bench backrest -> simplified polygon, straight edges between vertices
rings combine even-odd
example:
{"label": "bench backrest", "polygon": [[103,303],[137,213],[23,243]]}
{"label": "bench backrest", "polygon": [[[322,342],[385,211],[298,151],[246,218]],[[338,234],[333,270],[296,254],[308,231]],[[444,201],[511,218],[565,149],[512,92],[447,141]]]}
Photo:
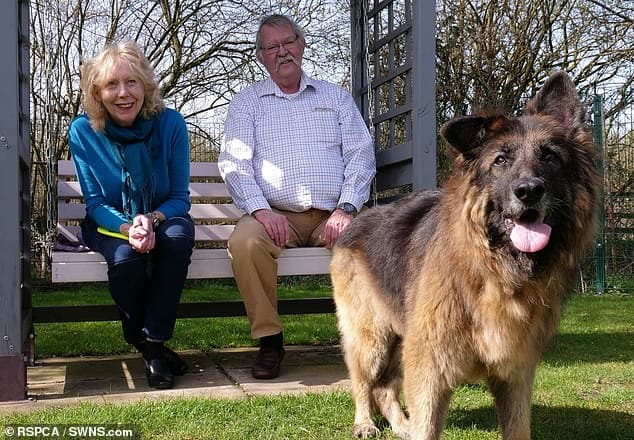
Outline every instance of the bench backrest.
{"label": "bench backrest", "polygon": [[[232,277],[232,271],[225,243],[242,213],[232,203],[227,189],[221,179],[216,163],[208,162],[200,163],[192,162],[191,167],[191,177],[190,190],[192,202],[190,213],[196,224],[196,245],[188,273],[189,279]],[[80,231],[79,222],[85,217],[85,208],[73,161],[63,160],[58,163],[57,199],[58,203],[58,230],[72,239]],[[96,252],[69,252],[57,251],[52,253],[52,283],[105,281],[107,268],[104,259]],[[321,247],[283,249],[278,259],[278,275],[306,275],[327,274],[331,255],[329,249]],[[33,322],[67,322],[117,319],[118,313],[114,305],[74,305],[68,306],[36,307],[32,308]],[[243,302],[230,300],[189,303],[180,303],[177,315],[182,318],[245,315]],[[317,298],[278,299],[279,314],[334,313],[334,304],[331,297]]]}
{"label": "bench backrest", "polygon": [[[190,213],[196,224],[196,235],[197,247],[204,247],[204,243],[215,243],[220,245],[227,240],[232,231],[236,221],[240,218],[242,212],[233,205],[228,191],[221,179],[217,164],[212,162],[192,162],[190,169],[191,178],[190,189],[190,195],[192,202]],[[76,235],[79,229],[78,222],[85,217],[85,208],[79,183],[76,179],[74,164],[71,160],[59,160],[58,165],[58,173],[57,192],[58,224],[63,232]]]}

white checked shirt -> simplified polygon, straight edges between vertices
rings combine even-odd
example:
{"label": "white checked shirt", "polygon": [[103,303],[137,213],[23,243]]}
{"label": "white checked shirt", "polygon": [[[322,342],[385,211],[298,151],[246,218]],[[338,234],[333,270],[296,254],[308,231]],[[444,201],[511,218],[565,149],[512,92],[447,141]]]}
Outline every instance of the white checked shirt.
{"label": "white checked shirt", "polygon": [[270,78],[254,84],[237,94],[231,102],[225,124],[223,145],[219,158],[219,169],[237,207],[250,214],[257,210],[273,207],[284,210],[302,212],[312,208],[331,211],[344,202],[352,203],[358,210],[369,199],[370,185],[375,173],[375,158],[370,134],[350,94],[340,86],[310,78],[302,72],[299,93],[291,95],[285,95]]}

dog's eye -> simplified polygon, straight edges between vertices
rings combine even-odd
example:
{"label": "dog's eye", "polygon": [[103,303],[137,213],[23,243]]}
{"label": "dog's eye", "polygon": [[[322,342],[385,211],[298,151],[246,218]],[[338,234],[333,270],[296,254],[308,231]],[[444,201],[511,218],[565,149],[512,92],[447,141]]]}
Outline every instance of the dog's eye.
{"label": "dog's eye", "polygon": [[559,156],[554,151],[550,150],[547,150],[543,152],[542,156],[542,160],[546,162],[556,162],[559,160]]}
{"label": "dog's eye", "polygon": [[508,164],[508,160],[506,156],[504,154],[500,154],[495,158],[494,165],[497,166],[503,166],[507,164]]}

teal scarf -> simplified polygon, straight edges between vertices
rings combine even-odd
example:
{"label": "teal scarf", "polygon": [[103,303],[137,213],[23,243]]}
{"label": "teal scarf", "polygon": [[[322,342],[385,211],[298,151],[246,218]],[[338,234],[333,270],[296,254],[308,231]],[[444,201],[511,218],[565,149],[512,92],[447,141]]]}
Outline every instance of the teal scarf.
{"label": "teal scarf", "polygon": [[122,127],[109,120],[106,124],[105,133],[114,145],[115,153],[119,158],[122,169],[121,177],[122,183],[122,199],[123,213],[130,222],[138,214],[148,213],[154,209],[152,205],[155,187],[154,173],[152,163],[152,153],[158,154],[159,145],[152,145],[158,141],[158,136],[153,136],[154,126],[154,119],[148,120],[137,118],[131,127]]}

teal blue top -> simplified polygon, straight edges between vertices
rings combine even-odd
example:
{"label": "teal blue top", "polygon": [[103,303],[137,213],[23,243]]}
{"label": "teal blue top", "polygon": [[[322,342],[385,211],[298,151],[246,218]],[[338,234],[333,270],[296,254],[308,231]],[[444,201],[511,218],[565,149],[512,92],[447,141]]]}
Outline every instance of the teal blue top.
{"label": "teal blue top", "polygon": [[[77,174],[86,205],[87,214],[100,226],[113,231],[119,231],[120,225],[129,221],[124,214],[123,200],[124,184],[122,180],[122,158],[119,146],[103,132],[95,132],[90,125],[87,115],[80,115],[72,121],[68,131],[69,143]],[[187,128],[182,115],[173,109],[166,109],[154,117],[152,133],[151,163],[153,174],[153,191],[150,211],[158,210],[168,218],[186,215],[191,205],[189,196],[190,164],[190,149]]]}

